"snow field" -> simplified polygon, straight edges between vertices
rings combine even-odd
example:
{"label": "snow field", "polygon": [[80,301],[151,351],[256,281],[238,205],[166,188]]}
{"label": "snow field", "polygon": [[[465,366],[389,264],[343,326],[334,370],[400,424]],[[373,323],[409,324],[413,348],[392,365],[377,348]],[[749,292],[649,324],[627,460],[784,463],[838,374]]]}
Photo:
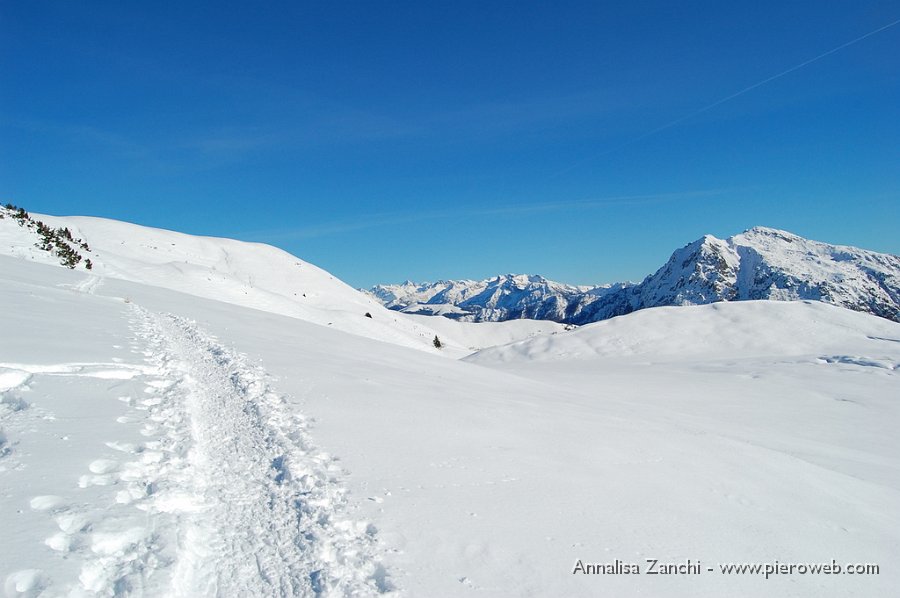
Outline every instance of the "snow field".
{"label": "snow field", "polygon": [[[448,320],[433,329],[404,316],[365,318],[326,277],[304,282],[341,309],[282,313],[269,303],[267,312],[240,304],[242,264],[276,257],[257,247],[209,239],[182,241],[150,230],[114,222],[102,230],[110,249],[121,242],[136,249],[119,273],[98,271],[123,255],[97,257],[97,272],[72,271],[31,261],[27,242],[18,258],[0,258],[0,587],[10,595],[368,595],[392,590],[411,596],[890,596],[900,581],[891,563],[900,548],[899,402],[900,324],[818,303],[749,302],[647,310],[598,324],[484,351],[460,362],[468,348],[529,337],[534,329],[465,327]],[[573,563],[646,560],[721,562],[871,562],[881,564],[881,575],[863,576],[608,576],[572,575]],[[217,272],[224,282],[204,300],[190,285]],[[440,352],[426,346],[436,333],[459,342]],[[163,271],[170,289],[157,286]]]}
{"label": "snow field", "polygon": [[166,595],[171,596],[367,596],[389,590],[392,585],[375,557],[374,526],[348,517],[341,469],[331,456],[315,448],[308,436],[303,416],[286,408],[283,398],[270,388],[266,373],[214,341],[184,319],[152,314],[130,303],[124,314],[131,329],[129,352],[120,344],[110,347],[123,356],[106,362],[0,363],[0,479],[8,490],[0,499],[0,513],[4,513],[3,586],[6,596]]}

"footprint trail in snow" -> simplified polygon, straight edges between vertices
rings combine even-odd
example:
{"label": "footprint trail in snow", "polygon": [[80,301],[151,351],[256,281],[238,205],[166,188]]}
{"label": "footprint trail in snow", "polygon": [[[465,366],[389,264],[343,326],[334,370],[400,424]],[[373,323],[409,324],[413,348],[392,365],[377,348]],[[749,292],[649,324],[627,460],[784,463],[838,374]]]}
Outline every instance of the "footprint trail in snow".
{"label": "footprint trail in snow", "polygon": [[[304,418],[270,387],[266,373],[200,330],[193,322],[175,316],[154,314],[132,305],[131,325],[136,336],[133,348],[144,353],[147,363],[70,363],[51,365],[0,363],[0,384],[3,400],[0,421],[25,431],[37,424],[23,418],[53,418],[18,398],[32,380],[103,380],[131,392],[119,398],[128,408],[116,421],[133,430],[131,438],[106,439],[107,452],[88,461],[70,487],[59,487],[63,496],[44,494],[30,498],[29,509],[46,517],[53,530],[44,541],[47,550],[72,564],[69,580],[49,577],[37,568],[4,573],[3,587],[7,595],[134,596],[368,596],[392,590],[376,555],[375,527],[349,518],[346,495],[335,460],[312,445]],[[0,435],[0,450],[7,469],[16,464],[15,439]]]}
{"label": "footprint trail in snow", "polygon": [[149,345],[148,358],[160,373],[148,386],[151,415],[143,433],[162,436],[157,452],[145,453],[138,470],[149,463],[157,479],[145,481],[152,494],[152,510],[173,515],[177,519],[178,547],[172,569],[172,596],[239,595],[249,596],[370,595],[386,589],[383,571],[374,558],[374,527],[348,520],[340,514],[346,504],[345,491],[336,476],[341,472],[331,457],[312,446],[304,421],[267,383],[265,372],[219,344],[186,319],[156,315],[135,306],[137,332]]}

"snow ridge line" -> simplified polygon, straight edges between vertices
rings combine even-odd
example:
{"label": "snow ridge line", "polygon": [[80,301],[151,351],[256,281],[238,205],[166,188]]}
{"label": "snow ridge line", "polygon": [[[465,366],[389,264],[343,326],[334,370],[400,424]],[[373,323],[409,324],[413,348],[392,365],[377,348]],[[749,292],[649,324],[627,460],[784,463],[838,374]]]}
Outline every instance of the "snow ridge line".
{"label": "snow ridge line", "polygon": [[138,320],[137,334],[150,344],[149,358],[172,384],[165,391],[166,399],[181,402],[184,422],[168,428],[189,446],[183,460],[173,463],[184,471],[171,473],[182,487],[172,509],[178,519],[178,546],[172,573],[171,596],[369,596],[391,590],[384,570],[375,557],[375,527],[343,517],[348,504],[334,459],[315,448],[308,435],[306,420],[289,406],[285,398],[270,389],[266,372],[218,343],[189,320],[171,315],[157,315],[133,305]]}

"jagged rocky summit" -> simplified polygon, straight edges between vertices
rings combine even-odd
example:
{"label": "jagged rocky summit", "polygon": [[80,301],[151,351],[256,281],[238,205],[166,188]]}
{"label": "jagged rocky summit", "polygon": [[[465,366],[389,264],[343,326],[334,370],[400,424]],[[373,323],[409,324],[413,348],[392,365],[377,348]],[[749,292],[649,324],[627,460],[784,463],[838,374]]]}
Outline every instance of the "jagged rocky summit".
{"label": "jagged rocky summit", "polygon": [[397,285],[377,285],[367,292],[389,308],[406,312],[445,316],[466,321],[500,321],[512,319],[543,319],[579,325],[602,320],[650,307],[706,304],[721,301],[756,300],[811,300],[820,301],[900,322],[900,257],[847,246],[834,245],[807,239],[785,231],[763,227],[756,227],[724,240],[708,235],[675,251],[665,265],[639,283],[620,283],[592,287],[567,285],[532,275],[503,275],[482,281],[460,280],[418,284],[410,281]]}

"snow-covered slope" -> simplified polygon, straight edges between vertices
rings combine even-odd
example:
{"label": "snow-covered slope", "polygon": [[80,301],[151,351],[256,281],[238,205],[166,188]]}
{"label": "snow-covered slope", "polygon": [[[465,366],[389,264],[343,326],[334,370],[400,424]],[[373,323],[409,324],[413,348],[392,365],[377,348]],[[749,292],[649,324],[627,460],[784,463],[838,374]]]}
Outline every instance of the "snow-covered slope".
{"label": "snow-covered slope", "polygon": [[[479,331],[463,325],[450,330],[438,325],[443,346],[440,352],[432,344],[437,331],[426,319],[408,317],[386,309],[378,302],[358,291],[316,266],[272,246],[228,239],[196,236],[100,218],[84,217],[60,217],[32,214],[32,218],[55,228],[68,228],[73,236],[86,241],[91,249],[82,253],[92,261],[92,281],[108,277],[137,282],[264,311],[285,315],[370,338],[454,357],[470,353],[473,347],[485,347],[476,337],[484,338]],[[7,209],[0,208],[0,243],[0,253],[40,263],[60,265],[57,257],[36,247],[39,237],[34,230],[17,224]],[[507,334],[500,337],[505,342],[518,331],[524,339],[536,331],[547,329],[548,324],[510,326]],[[83,263],[76,267],[84,271]]]}
{"label": "snow-covered slope", "polygon": [[846,246],[837,246],[806,239],[784,231],[758,227],[724,240],[708,235],[674,252],[666,264],[639,284],[626,283],[588,288],[567,286],[537,277],[507,276],[479,282],[453,281],[419,285],[408,282],[401,285],[376,286],[369,293],[390,308],[475,321],[499,321],[518,318],[536,318],[576,324],[595,322],[649,307],[704,304],[716,302],[755,299],[784,300],[816,300],[900,322],[900,257]]}
{"label": "snow-covered slope", "polygon": [[[374,552],[373,530],[347,513],[346,491],[334,459],[314,445],[307,432],[308,424],[286,397],[274,391],[269,374],[183,317],[141,309],[134,300],[153,287],[132,284],[110,298],[100,295],[106,279],[0,256],[0,303],[3,335],[0,363],[0,578],[5,596],[248,596],[371,595],[387,588]],[[265,313],[232,306],[231,317],[253,320]],[[178,305],[197,303],[198,298],[166,291]]]}
{"label": "snow-covered slope", "polygon": [[900,362],[895,361],[897,352],[886,340],[898,331],[898,325],[884,320],[819,302],[809,301],[785,302],[746,301],[693,306],[648,308],[635,313],[587,325],[563,335],[548,335],[487,349],[465,358],[476,363],[632,359],[663,360],[667,359],[716,360],[725,354],[730,358],[807,359],[809,363],[846,362],[893,370],[900,369]]}
{"label": "snow-covered slope", "polygon": [[[535,349],[499,348],[461,362],[290,317],[111,277],[0,256],[0,584],[7,595],[282,596],[365,596],[396,591],[403,596],[675,596],[789,596],[793,597],[890,596],[900,583],[894,561],[900,547],[899,401],[900,324],[816,303],[747,302],[638,312],[581,329],[523,343]],[[829,563],[879,565],[879,574],[723,574],[720,564]],[[638,566],[640,575],[574,573],[578,562],[616,567],[616,563]],[[652,560],[667,564],[703,563],[697,574],[647,575]],[[561,350],[581,358],[556,359]]]}

